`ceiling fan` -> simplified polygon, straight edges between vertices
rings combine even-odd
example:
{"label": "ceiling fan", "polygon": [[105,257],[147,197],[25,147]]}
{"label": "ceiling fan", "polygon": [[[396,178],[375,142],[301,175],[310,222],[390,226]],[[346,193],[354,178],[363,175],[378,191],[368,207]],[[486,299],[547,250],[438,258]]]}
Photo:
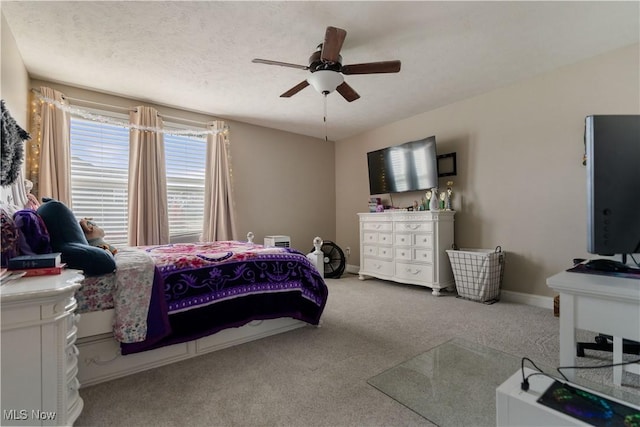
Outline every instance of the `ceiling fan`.
{"label": "ceiling fan", "polygon": [[342,65],[342,59],[340,52],[346,36],[346,30],[330,26],[326,30],[324,40],[310,57],[308,66],[257,58],[252,60],[253,63],[260,63],[308,70],[312,73],[308,78],[282,94],[280,97],[291,97],[311,84],[317,91],[326,96],[335,90],[343,96],[349,103],[361,97],[358,93],[344,81],[343,75],[386,73],[398,73],[402,63],[398,60],[374,62],[346,65]]}

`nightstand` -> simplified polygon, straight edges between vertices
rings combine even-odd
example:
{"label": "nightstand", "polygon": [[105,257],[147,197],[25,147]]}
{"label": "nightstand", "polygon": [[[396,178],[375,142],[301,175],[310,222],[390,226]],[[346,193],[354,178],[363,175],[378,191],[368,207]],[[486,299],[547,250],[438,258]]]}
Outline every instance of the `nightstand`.
{"label": "nightstand", "polygon": [[79,315],[73,313],[77,306],[74,293],[83,278],[80,270],[65,270],[60,274],[16,279],[2,284],[0,288],[1,316],[1,403],[2,415],[0,425],[72,425],[82,411],[83,402],[79,395],[79,383],[76,377],[78,350],[75,344]]}

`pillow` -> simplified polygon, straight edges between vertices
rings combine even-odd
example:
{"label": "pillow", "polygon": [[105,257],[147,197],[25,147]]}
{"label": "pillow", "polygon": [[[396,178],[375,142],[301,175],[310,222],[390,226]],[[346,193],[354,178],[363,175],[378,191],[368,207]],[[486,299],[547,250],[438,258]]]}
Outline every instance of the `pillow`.
{"label": "pillow", "polygon": [[62,253],[62,259],[68,267],[83,270],[86,276],[93,276],[112,272],[116,269],[115,260],[111,253],[89,245],[81,228],[78,221],[72,211],[62,202],[51,199],[46,201],[38,208],[37,212],[43,219],[50,234],[51,246],[53,251]]}
{"label": "pillow", "polygon": [[86,276],[95,276],[110,273],[116,270],[116,266],[115,259],[111,253],[100,248],[87,244],[71,242],[63,246],[62,257],[63,262],[67,263],[68,267],[82,270]]}
{"label": "pillow", "polygon": [[28,209],[24,209],[15,213],[13,217],[14,221],[20,232],[19,239],[19,247],[21,255],[28,255],[48,253],[52,252],[48,230],[43,220],[34,210]]}
{"label": "pillow", "polygon": [[2,267],[7,267],[8,260],[18,255],[19,254],[18,245],[19,231],[14,222],[11,215],[4,209],[0,209],[0,223],[1,239],[0,246],[1,244],[0,265]]}
{"label": "pillow", "polygon": [[51,247],[54,252],[65,252],[61,249],[68,243],[81,243],[86,244],[88,243],[80,226],[78,221],[71,210],[63,203],[59,201],[51,199],[42,204],[38,209],[37,213],[44,221],[49,232],[50,237]]}

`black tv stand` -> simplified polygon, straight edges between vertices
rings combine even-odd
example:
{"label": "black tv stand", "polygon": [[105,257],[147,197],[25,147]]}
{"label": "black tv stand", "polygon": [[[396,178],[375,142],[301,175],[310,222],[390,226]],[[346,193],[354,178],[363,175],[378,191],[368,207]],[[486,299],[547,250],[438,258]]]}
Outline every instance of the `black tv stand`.
{"label": "black tv stand", "polygon": [[[581,342],[576,342],[576,353],[577,357],[585,357],[585,349],[602,351],[613,352],[612,336],[602,334],[598,334],[595,338],[593,343]],[[623,353],[629,354],[640,355],[640,342],[624,339],[623,340]]]}

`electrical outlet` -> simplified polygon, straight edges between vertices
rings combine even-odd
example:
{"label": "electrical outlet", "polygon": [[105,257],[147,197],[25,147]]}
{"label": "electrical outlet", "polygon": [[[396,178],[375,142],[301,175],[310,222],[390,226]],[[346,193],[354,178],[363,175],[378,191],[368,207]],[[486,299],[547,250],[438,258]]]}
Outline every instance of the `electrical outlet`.
{"label": "electrical outlet", "polygon": [[346,256],[349,257],[351,253],[351,248],[349,247],[347,247],[345,248]]}

